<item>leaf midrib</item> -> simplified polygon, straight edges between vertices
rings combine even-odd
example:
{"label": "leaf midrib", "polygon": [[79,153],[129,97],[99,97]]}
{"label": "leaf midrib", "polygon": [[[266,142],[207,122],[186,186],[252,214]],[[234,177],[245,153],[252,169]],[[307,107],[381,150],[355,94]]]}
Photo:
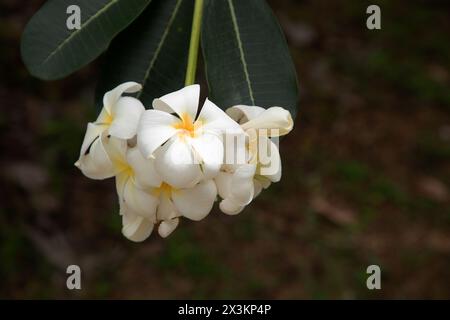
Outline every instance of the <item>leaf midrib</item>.
{"label": "leaf midrib", "polygon": [[255,100],[253,95],[253,91],[251,82],[247,66],[247,61],[246,63],[245,55],[242,43],[240,36],[240,32],[234,7],[232,0],[228,0],[228,2],[230,10],[230,14],[232,19],[233,27],[235,33],[238,46],[240,54],[240,59],[244,70],[245,78],[250,96],[251,101],[253,106],[254,104],[255,106]]}
{"label": "leaf midrib", "polygon": [[[169,33],[170,29],[171,29],[176,16],[183,0],[179,0],[176,4],[169,20],[167,26],[155,51],[155,53],[149,64],[149,66],[146,70],[146,72],[142,81],[142,86],[145,87],[145,85],[149,77],[150,73],[153,68],[161,50]],[[144,90],[142,90],[137,94],[137,98],[140,98],[143,93]]]}
{"label": "leaf midrib", "polygon": [[74,37],[81,32],[85,30],[83,29],[88,25],[96,18],[103,14],[105,12],[112,6],[120,0],[111,0],[111,1],[93,15],[88,19],[81,25],[80,29],[76,30],[73,32],[52,51],[49,55],[40,65],[44,65],[57,53]]}

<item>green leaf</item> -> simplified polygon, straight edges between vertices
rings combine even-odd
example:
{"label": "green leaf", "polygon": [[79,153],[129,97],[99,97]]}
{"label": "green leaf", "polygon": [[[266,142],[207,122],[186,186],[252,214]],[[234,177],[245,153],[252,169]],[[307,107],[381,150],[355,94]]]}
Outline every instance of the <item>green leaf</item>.
{"label": "green leaf", "polygon": [[[49,80],[62,78],[83,67],[105,51],[111,41],[118,33],[129,25],[145,8],[151,0],[49,0],[44,5],[30,20],[22,36],[21,51],[23,60],[32,75],[42,79]],[[79,6],[81,13],[81,29],[68,30],[67,20],[71,15],[67,13],[67,8],[72,5]]]}
{"label": "green leaf", "polygon": [[139,18],[126,30],[115,39],[107,53],[96,95],[97,105],[101,105],[101,99],[106,91],[110,90],[119,84],[128,81],[134,81],[143,85],[143,90],[134,96],[138,97],[148,108],[154,99],[183,87],[186,69],[192,19],[193,14],[194,0],[154,0]]}
{"label": "green leaf", "polygon": [[271,10],[264,0],[206,0],[202,28],[202,45],[208,83],[210,99],[224,109],[237,104],[257,105],[266,108],[273,106],[280,106],[289,110],[295,116],[298,97],[298,87],[295,69],[284,37],[279,25]]}

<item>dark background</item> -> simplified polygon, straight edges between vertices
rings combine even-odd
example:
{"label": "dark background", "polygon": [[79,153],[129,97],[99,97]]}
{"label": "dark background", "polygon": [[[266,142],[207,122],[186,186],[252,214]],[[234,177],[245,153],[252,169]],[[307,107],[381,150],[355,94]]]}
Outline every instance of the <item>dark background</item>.
{"label": "dark background", "polygon": [[[154,234],[142,244],[134,244],[122,237],[114,184],[112,180],[98,182],[87,179],[74,167],[87,123],[97,117],[92,99],[101,59],[62,81],[45,82],[31,77],[22,64],[19,52],[20,35],[25,24],[44,1],[40,0],[0,0],[0,298],[276,298],[450,298],[450,40],[450,6],[448,1],[299,1],[279,0],[270,2],[286,33],[298,72],[301,89],[300,110],[293,132],[280,142],[284,174],[282,180],[263,193],[240,215],[231,218],[215,210],[203,221],[195,223],[184,220],[172,236],[165,240]],[[79,264],[82,269],[82,291],[67,291],[65,270],[68,264]],[[369,31],[365,26],[367,5],[380,4],[382,12],[382,30]],[[366,287],[366,267],[377,263],[382,269],[382,290],[369,291]]]}

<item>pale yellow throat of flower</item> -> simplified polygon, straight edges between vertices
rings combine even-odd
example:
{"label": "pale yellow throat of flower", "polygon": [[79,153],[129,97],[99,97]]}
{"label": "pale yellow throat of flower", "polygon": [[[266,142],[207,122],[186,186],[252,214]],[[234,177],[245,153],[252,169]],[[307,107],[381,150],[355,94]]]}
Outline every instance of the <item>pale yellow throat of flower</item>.
{"label": "pale yellow throat of flower", "polygon": [[114,116],[109,112],[108,112],[106,108],[103,108],[97,121],[97,124],[101,125],[110,126],[114,119]]}
{"label": "pale yellow throat of flower", "polygon": [[112,159],[111,159],[115,168],[116,168],[117,172],[119,172],[129,178],[134,178],[135,174],[133,168],[125,161],[124,160],[117,157]]}
{"label": "pale yellow throat of flower", "polygon": [[[151,188],[150,190],[145,190],[154,196],[157,197],[163,196],[167,198],[171,198],[172,194],[178,192],[178,189],[164,182],[162,182],[160,186],[155,188]],[[125,180],[134,179],[135,173],[132,167],[127,163],[119,159],[115,159],[114,163],[115,167],[120,171],[121,178]]]}
{"label": "pale yellow throat of flower", "polygon": [[152,190],[152,194],[156,197],[158,197],[163,196],[167,198],[171,198],[172,194],[178,191],[177,189],[168,184],[164,182],[162,182],[160,186]]}
{"label": "pale yellow throat of flower", "polygon": [[179,133],[179,137],[183,137],[187,136],[193,138],[198,137],[196,136],[200,135],[203,123],[200,119],[197,119],[194,123],[194,121],[189,114],[185,113],[183,113],[178,121],[172,125],[175,129],[180,130]]}

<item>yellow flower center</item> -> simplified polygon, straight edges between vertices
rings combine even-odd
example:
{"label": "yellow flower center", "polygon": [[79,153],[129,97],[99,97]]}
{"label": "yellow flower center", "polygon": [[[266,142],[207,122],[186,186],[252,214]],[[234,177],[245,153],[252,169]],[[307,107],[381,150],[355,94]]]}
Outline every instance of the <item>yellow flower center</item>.
{"label": "yellow flower center", "polygon": [[124,159],[114,158],[110,160],[112,160],[113,164],[117,171],[121,173],[130,178],[133,177],[134,177],[135,174],[133,168],[126,162],[122,160]]}
{"label": "yellow flower center", "polygon": [[158,188],[154,188],[153,191],[154,196],[159,197],[161,194],[168,198],[170,198],[172,194],[172,193],[176,191],[176,189],[170,185],[164,182],[162,182],[160,186]]}
{"label": "yellow flower center", "polygon": [[125,173],[130,177],[134,177],[135,174],[133,168],[131,166],[127,165],[126,165],[124,169],[124,173]]}
{"label": "yellow flower center", "polygon": [[198,133],[200,128],[201,128],[202,122],[198,120],[194,122],[190,115],[186,113],[181,114],[181,118],[178,122],[173,125],[174,128],[177,129],[181,130],[180,134],[183,135],[187,135],[193,138],[194,137],[199,134]]}
{"label": "yellow flower center", "polygon": [[112,115],[108,113],[105,115],[104,122],[107,125],[111,125],[111,124],[113,121],[114,120]]}
{"label": "yellow flower center", "polygon": [[161,192],[167,193],[171,193],[172,191],[172,187],[168,184],[164,182],[160,185],[160,188]]}

